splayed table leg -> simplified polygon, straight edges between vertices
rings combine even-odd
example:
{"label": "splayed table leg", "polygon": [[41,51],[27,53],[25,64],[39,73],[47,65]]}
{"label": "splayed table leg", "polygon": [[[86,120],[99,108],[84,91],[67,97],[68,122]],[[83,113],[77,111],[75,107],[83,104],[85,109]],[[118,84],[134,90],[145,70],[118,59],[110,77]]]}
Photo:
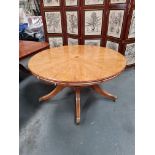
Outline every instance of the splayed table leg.
{"label": "splayed table leg", "polygon": [[39,101],[43,101],[48,100],[58,94],[61,90],[65,88],[65,87],[57,85],[55,89],[53,90],[48,94],[39,98]]}
{"label": "splayed table leg", "polygon": [[105,97],[114,101],[115,102],[117,98],[118,97],[111,94],[105,90],[103,89],[98,85],[94,85],[90,87],[92,88],[92,89],[101,95]]}

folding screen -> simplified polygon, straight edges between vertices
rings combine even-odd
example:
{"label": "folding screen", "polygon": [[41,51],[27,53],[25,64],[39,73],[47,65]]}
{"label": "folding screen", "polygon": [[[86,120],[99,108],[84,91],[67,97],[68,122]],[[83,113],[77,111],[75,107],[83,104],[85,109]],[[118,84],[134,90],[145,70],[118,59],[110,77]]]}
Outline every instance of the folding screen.
{"label": "folding screen", "polygon": [[128,66],[134,65],[135,40],[134,36],[135,32],[134,30],[135,22],[135,14],[134,7],[135,5],[134,0],[41,0],[41,12],[43,19],[45,35],[45,39],[49,42],[51,47],[56,47],[64,45],[73,45],[82,44],[101,46],[111,48],[123,54],[127,57],[127,62]]}

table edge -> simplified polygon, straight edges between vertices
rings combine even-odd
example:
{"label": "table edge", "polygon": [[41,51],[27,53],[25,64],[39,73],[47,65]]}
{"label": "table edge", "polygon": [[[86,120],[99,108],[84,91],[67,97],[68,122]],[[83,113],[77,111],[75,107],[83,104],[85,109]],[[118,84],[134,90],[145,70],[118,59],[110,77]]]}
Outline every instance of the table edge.
{"label": "table edge", "polygon": [[[77,82],[69,81],[60,81],[46,78],[41,76],[37,74],[30,70],[32,69],[29,68],[29,64],[28,67],[29,69],[32,75],[33,75],[39,79],[45,81],[49,83],[53,83],[58,85],[67,86],[87,86],[101,83],[112,79],[116,77],[122,73],[125,69],[127,65],[127,62],[125,57],[124,55],[125,60],[125,64],[123,68],[119,71],[116,73],[108,77],[104,78],[96,79],[97,80],[82,81],[75,81]],[[118,53],[122,56],[124,56],[120,53]],[[90,45],[85,45],[88,46]],[[107,47],[102,47],[105,48]]]}
{"label": "table edge", "polygon": [[68,86],[88,86],[101,83],[112,79],[118,76],[125,70],[126,66],[125,64],[125,67],[120,71],[116,74],[113,75],[106,78],[96,79],[98,80],[83,81],[78,81],[74,82],[70,81],[59,81],[51,79],[47,79],[41,76],[34,73],[30,70],[31,74],[38,78],[40,80],[45,81],[49,83],[52,83],[57,85]]}
{"label": "table edge", "polygon": [[38,49],[28,54],[26,54],[20,55],[20,48],[19,51],[19,60],[21,60],[29,56],[31,56],[37,54],[38,52],[42,52],[42,51],[50,48],[50,47],[49,43],[45,42],[43,42],[47,45],[44,45],[44,47]]}

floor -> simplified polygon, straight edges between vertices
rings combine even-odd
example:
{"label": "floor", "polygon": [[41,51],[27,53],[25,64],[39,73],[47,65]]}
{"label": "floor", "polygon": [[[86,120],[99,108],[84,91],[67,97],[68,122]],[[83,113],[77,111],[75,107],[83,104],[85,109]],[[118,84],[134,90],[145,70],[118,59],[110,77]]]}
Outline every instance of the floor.
{"label": "floor", "polygon": [[43,103],[38,103],[38,98],[53,89],[54,87],[38,80],[34,77],[30,76],[20,82],[20,139],[19,137],[20,145],[20,155],[134,155],[135,122],[135,107],[134,103],[135,99],[134,94],[135,82],[134,84],[135,73],[134,69],[129,69],[113,80],[109,81],[104,84],[104,88],[118,97],[116,104],[112,101],[108,100],[97,94],[88,88],[82,90],[81,99],[81,124],[77,126],[74,122],[74,112],[75,96],[72,90],[68,88],[65,89],[56,96],[53,99]]}

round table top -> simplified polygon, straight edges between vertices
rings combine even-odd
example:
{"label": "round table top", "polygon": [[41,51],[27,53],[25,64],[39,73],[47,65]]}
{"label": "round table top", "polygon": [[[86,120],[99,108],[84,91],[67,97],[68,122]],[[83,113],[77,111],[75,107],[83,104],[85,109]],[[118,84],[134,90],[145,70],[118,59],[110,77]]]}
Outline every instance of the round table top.
{"label": "round table top", "polygon": [[30,70],[33,74],[41,79],[59,84],[75,86],[89,85],[99,83],[115,77],[121,73],[124,69],[126,65],[126,60],[124,56],[118,52],[104,47],[84,45],[76,45],[72,46],[63,46],[61,47],[48,49],[41,52],[31,57],[29,61],[28,66]]}

